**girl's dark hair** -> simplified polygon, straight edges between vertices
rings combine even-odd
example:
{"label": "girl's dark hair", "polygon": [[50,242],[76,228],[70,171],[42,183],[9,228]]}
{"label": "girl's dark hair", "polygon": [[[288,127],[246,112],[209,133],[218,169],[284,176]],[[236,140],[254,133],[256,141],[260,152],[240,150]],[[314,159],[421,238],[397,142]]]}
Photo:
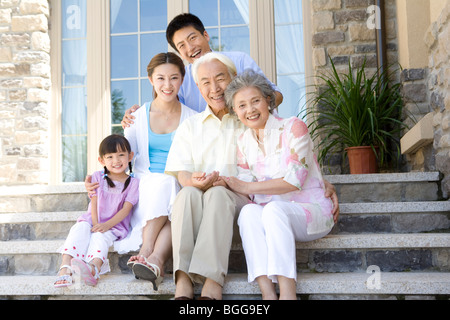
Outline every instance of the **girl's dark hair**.
{"label": "girl's dark hair", "polygon": [[[106,154],[119,152],[124,151],[131,153],[131,148],[130,144],[127,139],[123,136],[114,134],[105,138],[101,143],[99,149],[99,156],[103,158]],[[108,175],[110,173],[104,165],[104,178],[112,189],[115,185]],[[129,176],[125,183],[124,187],[122,192],[126,190],[131,180],[131,176]],[[132,172],[132,165],[129,161],[129,167],[130,175]]]}
{"label": "girl's dark hair", "polygon": [[[185,66],[182,59],[176,54],[171,52],[166,52],[168,53],[160,53],[154,56],[147,67],[147,72],[149,77],[152,77],[153,74],[155,69],[159,66],[165,64],[172,64],[178,67],[179,70],[184,80],[185,72]],[[156,99],[157,95],[154,89],[153,90],[153,95],[154,99]]]}
{"label": "girl's dark hair", "polygon": [[192,26],[203,35],[205,28],[201,20],[196,16],[192,14],[188,13],[184,13],[175,17],[169,24],[166,30],[166,38],[168,42],[171,46],[174,49],[178,52],[176,46],[173,41],[173,37],[175,33],[179,30],[188,26]]}

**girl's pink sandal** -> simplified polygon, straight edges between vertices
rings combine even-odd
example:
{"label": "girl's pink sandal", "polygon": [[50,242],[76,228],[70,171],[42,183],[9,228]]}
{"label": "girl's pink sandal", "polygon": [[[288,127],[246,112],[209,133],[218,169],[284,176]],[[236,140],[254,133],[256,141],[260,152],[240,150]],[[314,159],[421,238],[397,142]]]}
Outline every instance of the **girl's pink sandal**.
{"label": "girl's pink sandal", "polygon": [[99,276],[98,268],[94,265],[93,266],[95,270],[95,276],[92,275],[92,269],[90,265],[79,259],[75,258],[73,258],[71,264],[74,274],[79,275],[82,281],[83,280],[87,285],[91,286],[95,286],[98,282]]}

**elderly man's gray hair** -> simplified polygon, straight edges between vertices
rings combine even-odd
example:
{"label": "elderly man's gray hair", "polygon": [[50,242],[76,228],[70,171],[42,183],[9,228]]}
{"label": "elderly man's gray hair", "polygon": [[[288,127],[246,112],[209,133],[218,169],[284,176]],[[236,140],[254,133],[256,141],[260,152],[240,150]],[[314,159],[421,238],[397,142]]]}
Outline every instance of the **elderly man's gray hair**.
{"label": "elderly man's gray hair", "polygon": [[235,77],[232,81],[227,87],[225,93],[226,105],[229,110],[230,114],[235,114],[233,110],[234,104],[234,96],[241,90],[248,87],[253,87],[259,90],[265,98],[270,97],[269,108],[270,113],[276,108],[276,101],[275,92],[271,85],[265,77],[251,69],[247,69],[241,74]]}
{"label": "elderly man's gray hair", "polygon": [[228,57],[222,54],[214,52],[209,52],[193,62],[192,67],[192,75],[195,82],[198,83],[198,72],[199,66],[207,62],[214,61],[212,60],[217,60],[223,63],[227,68],[231,78],[233,78],[237,73],[236,67],[233,61]]}

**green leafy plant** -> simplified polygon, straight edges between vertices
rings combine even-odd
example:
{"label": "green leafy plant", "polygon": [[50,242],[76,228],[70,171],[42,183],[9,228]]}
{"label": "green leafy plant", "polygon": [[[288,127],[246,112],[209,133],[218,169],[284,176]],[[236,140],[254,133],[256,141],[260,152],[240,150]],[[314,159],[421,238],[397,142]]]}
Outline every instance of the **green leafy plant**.
{"label": "green leafy plant", "polygon": [[366,146],[371,146],[373,150],[377,149],[378,160],[382,166],[388,154],[392,155],[394,151],[399,157],[400,151],[398,134],[408,126],[400,120],[403,113],[403,101],[400,88],[401,84],[393,81],[394,72],[390,72],[388,67],[381,73],[376,72],[369,77],[366,72],[366,61],[358,68],[353,68],[349,62],[347,74],[339,74],[332,60],[330,59],[332,68],[330,72],[317,75],[322,85],[316,85],[311,97],[308,101],[305,116],[313,140],[318,141],[318,159],[322,164],[327,155],[331,153],[341,153],[345,147]]}

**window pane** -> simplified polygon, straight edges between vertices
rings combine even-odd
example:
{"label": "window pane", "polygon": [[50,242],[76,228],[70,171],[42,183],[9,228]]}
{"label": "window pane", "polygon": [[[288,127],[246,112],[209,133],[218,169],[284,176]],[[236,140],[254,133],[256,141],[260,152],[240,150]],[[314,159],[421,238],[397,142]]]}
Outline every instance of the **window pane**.
{"label": "window pane", "polygon": [[249,24],[249,11],[248,0],[239,1],[231,0],[220,0],[220,9],[221,25]]}
{"label": "window pane", "polygon": [[139,80],[126,80],[122,81],[114,81],[111,83],[112,103],[112,124],[120,124],[121,121],[126,110],[133,105],[138,103],[139,99]]}
{"label": "window pane", "polygon": [[303,42],[302,1],[298,0],[277,0],[274,2],[275,8],[275,23],[276,49],[277,81],[278,86],[283,94],[284,98],[282,105],[278,109],[279,113],[281,117],[300,116],[305,103],[305,64]]}
{"label": "window pane", "polygon": [[153,87],[149,81],[148,79],[145,79],[141,80],[141,100],[144,104],[144,102],[152,101],[153,99]]}
{"label": "window pane", "polygon": [[211,49],[214,51],[223,51],[220,44],[219,35],[219,29],[217,28],[206,28],[206,32],[207,31],[210,38],[209,44]]}
{"label": "window pane", "polygon": [[165,30],[167,26],[167,0],[140,0],[140,14],[141,32],[148,31]]}
{"label": "window pane", "polygon": [[62,46],[63,59],[62,64],[62,83],[63,87],[83,86],[87,86],[87,53],[86,42],[85,38],[80,40],[75,40],[63,41]]}
{"label": "window pane", "polygon": [[87,145],[87,136],[69,136],[67,137],[63,137],[62,141],[63,149],[62,161],[63,173],[63,182],[79,182],[84,181],[87,171],[87,159],[86,155]]}
{"label": "window pane", "polygon": [[190,12],[201,19],[210,37],[210,46],[213,51],[241,51],[250,54],[249,21],[249,0],[190,0]]}
{"label": "window pane", "polygon": [[280,116],[285,118],[293,116],[298,116],[301,118],[303,114],[303,107],[306,103],[305,90],[305,81],[304,76],[300,75],[288,75],[284,76],[278,76],[277,80],[278,80],[277,86],[282,89],[283,95],[283,102],[279,109],[278,107],[278,112]]}
{"label": "window pane", "polygon": [[[152,101],[152,89],[148,79],[147,67],[153,56],[159,53],[168,51],[168,46],[165,35],[165,30],[168,23],[167,18],[167,0],[111,0],[111,8],[115,2],[114,7],[111,11],[111,64],[112,132],[124,132],[119,125],[125,111],[135,104],[142,105],[145,101]],[[113,34],[116,32],[123,33],[118,35]]]}
{"label": "window pane", "polygon": [[[277,54],[277,72],[281,74],[290,73],[305,73],[304,59],[303,40],[303,26],[299,24],[292,24],[294,25],[280,26],[276,26]],[[295,59],[289,60],[283,59],[286,57],[286,53],[283,49],[287,50],[288,49],[294,50],[296,53]],[[290,55],[287,56],[291,57]]]}
{"label": "window pane", "polygon": [[123,33],[136,32],[138,28],[138,7],[137,9],[138,1],[136,0],[111,0],[110,4],[111,8],[110,10],[111,18],[111,34],[119,33]]}
{"label": "window pane", "polygon": [[157,54],[163,52],[167,52],[168,48],[167,42],[166,40],[165,33],[157,33],[153,34],[145,34],[141,35],[141,70],[140,77],[148,77],[147,67],[153,57]]}
{"label": "window pane", "polygon": [[111,38],[111,78],[129,78],[138,76],[138,53],[139,55],[138,46],[138,40],[137,35],[129,35],[125,36],[116,36]]}
{"label": "window pane", "polygon": [[244,52],[250,55],[249,31],[249,27],[235,27],[231,28],[223,28],[221,33],[222,37],[221,39],[222,45],[222,51],[239,51]]}
{"label": "window pane", "polygon": [[189,0],[189,8],[190,12],[200,18],[205,27],[212,26],[219,26],[218,13],[218,5],[217,0]]}
{"label": "window pane", "polygon": [[87,98],[86,87],[81,87],[79,88],[67,88],[62,90],[62,101],[63,109],[61,117],[62,123],[62,135],[78,135],[87,134]]}

